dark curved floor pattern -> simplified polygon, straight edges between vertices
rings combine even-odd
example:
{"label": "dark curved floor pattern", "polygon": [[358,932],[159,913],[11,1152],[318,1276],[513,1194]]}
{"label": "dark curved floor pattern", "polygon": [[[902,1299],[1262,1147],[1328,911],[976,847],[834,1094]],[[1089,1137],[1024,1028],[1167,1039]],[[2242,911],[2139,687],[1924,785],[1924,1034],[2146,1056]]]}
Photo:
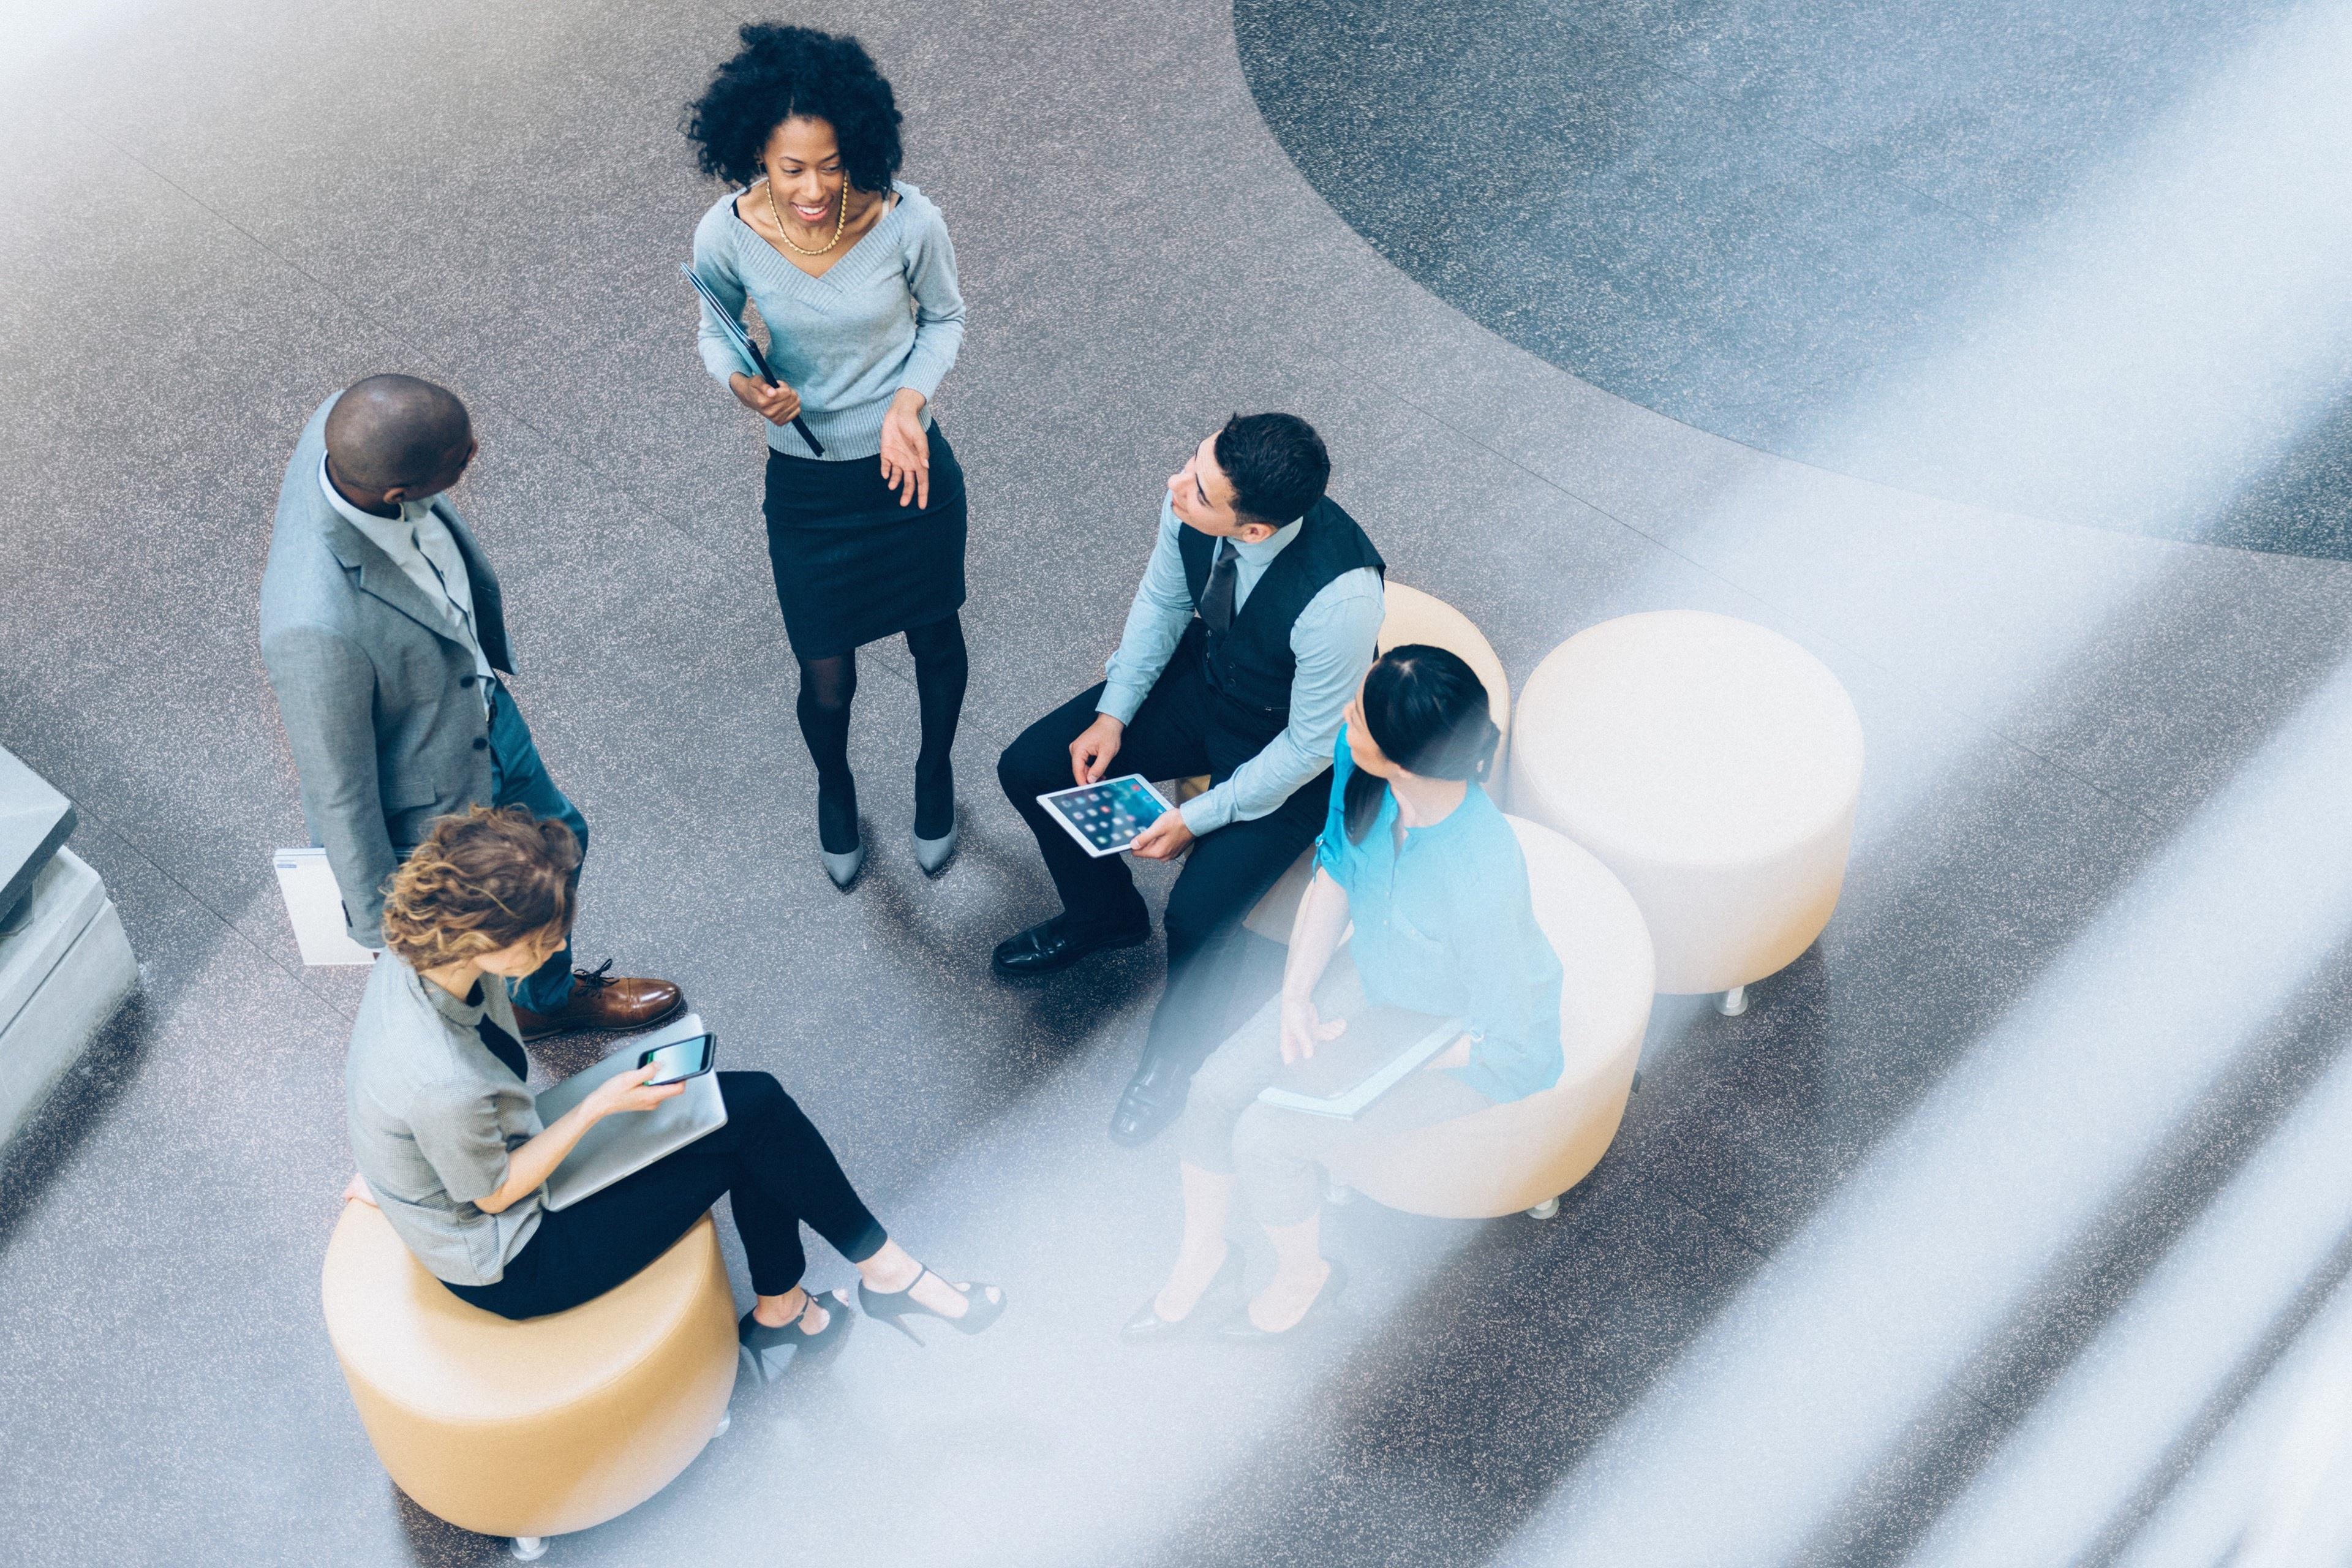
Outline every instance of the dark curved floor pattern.
{"label": "dark curved floor pattern", "polygon": [[2267,0],[2176,0],[2152,6],[2094,0],[2053,16],[2011,0],[1873,6],[1823,0],[1234,0],[1239,55],[1264,118],[1303,174],[1349,223],[1404,272],[1499,335],[1600,386],[1678,420],[1758,447],[1930,494],[2056,518],[2280,552],[2352,560],[2352,384],[2315,419],[2255,456],[2221,516],[2156,518],[2101,504],[2100,454],[2085,454],[2082,484],[2036,488],[1996,450],[1927,458],[1897,425],[1862,448],[1824,416],[1916,356],[1942,309],[2105,159],[2119,153],[2280,8]]}

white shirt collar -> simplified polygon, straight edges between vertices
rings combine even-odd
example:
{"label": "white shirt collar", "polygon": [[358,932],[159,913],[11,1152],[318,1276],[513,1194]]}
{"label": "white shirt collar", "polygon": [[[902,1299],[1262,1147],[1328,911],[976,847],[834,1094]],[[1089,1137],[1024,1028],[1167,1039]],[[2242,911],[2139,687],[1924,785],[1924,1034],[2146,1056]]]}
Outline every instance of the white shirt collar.
{"label": "white shirt collar", "polygon": [[332,507],[398,563],[419,552],[414,533],[416,525],[431,517],[435,498],[402,502],[398,518],[385,518],[355,507],[341,493],[330,477],[326,458],[322,456],[320,471],[320,487]]}
{"label": "white shirt collar", "polygon": [[1302,518],[1285,525],[1265,540],[1252,542],[1232,536],[1231,540],[1237,556],[1261,568],[1268,563],[1295,540],[1302,530]]}

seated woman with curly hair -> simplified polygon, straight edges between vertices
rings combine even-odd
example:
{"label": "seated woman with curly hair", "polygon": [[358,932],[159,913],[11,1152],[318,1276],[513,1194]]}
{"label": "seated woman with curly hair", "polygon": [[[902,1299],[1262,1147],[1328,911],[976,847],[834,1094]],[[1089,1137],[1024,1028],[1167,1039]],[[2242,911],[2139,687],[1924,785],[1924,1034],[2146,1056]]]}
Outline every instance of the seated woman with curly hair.
{"label": "seated woman with curly hair", "polygon": [[440,821],[393,878],[382,921],[387,949],[373,969],[355,1025],[347,1066],[347,1120],[359,1171],[345,1196],[376,1204],[419,1262],[464,1300],[512,1319],[564,1311],[623,1283],[666,1251],[722,1195],[730,1195],[758,1300],[738,1332],[764,1377],[770,1356],[792,1348],[798,1361],[841,1342],[851,1321],[845,1294],[815,1299],[799,1285],[805,1261],[797,1228],[804,1221],[858,1268],[860,1301],[869,1317],[936,1316],[975,1333],[1000,1314],[1005,1298],[994,1286],[948,1285],[892,1242],[854,1190],[823,1137],[771,1074],[719,1072],[726,1125],[560,1212],[543,1207],[545,1182],[589,1129],[605,1117],[646,1111],[686,1087],[649,1085],[659,1066],[619,1073],[549,1126],[539,1119],[504,978],[527,974],[567,940],[580,851],[568,827],[519,809],[478,807]]}
{"label": "seated woman with curly hair", "polygon": [[[859,646],[903,633],[916,668],[921,730],[914,782],[913,852],[927,875],[941,871],[957,846],[951,751],[969,671],[959,612],[965,597],[966,500],[962,470],[928,405],[960,350],[964,314],[952,246],[940,211],[917,187],[898,181],[901,119],[890,88],[857,40],[798,26],[761,24],[741,27],[742,49],[720,67],[685,120],[702,172],[730,187],[707,212],[693,235],[694,269],[736,321],[704,304],[698,343],[708,371],[767,423],[764,516],[776,591],[800,675],[795,713],[816,770],[820,860],[836,886],[849,888],[866,861],[847,740]],[[740,323],[747,300],[768,326],[774,386],[753,375],[725,329]]]}

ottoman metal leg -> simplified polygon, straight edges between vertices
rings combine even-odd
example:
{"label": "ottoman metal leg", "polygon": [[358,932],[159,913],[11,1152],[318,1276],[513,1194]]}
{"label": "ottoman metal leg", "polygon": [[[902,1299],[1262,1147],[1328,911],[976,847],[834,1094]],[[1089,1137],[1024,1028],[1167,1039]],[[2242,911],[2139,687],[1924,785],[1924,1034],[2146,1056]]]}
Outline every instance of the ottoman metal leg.
{"label": "ottoman metal leg", "polygon": [[722,1411],[712,1435],[714,1438],[726,1435],[731,1426],[731,1405]]}
{"label": "ottoman metal leg", "polygon": [[1748,1006],[1745,984],[1730,988],[1717,998],[1716,1004],[1717,1011],[1724,1016],[1734,1017],[1743,1015]]}
{"label": "ottoman metal leg", "polygon": [[1549,1220],[1559,1213],[1560,1202],[1559,1196],[1554,1196],[1525,1211],[1528,1216],[1536,1220]]}
{"label": "ottoman metal leg", "polygon": [[520,1562],[533,1562],[541,1558],[548,1552],[549,1545],[547,1538],[536,1536],[519,1536],[512,1539],[509,1548],[509,1555]]}

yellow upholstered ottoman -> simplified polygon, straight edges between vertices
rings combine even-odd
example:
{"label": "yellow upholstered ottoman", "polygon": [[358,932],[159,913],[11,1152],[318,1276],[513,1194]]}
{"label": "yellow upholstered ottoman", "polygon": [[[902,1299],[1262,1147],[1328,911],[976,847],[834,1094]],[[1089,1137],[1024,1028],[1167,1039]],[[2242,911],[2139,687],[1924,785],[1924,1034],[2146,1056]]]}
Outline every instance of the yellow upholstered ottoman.
{"label": "yellow upholstered ottoman", "polygon": [[1864,745],[1859,716],[1839,681],[1819,660],[1785,637],[1747,622],[1701,611],[1671,611],[1629,616],[1586,629],[1559,647],[1532,673],[1519,700],[1510,785],[1513,810],[1570,837],[1614,871],[1641,908],[1655,946],[1658,989],[1668,994],[1718,993],[1727,1014],[1744,1009],[1746,986],[1785,967],[1821,934],[1841,892],[1862,781]]}
{"label": "yellow upholstered ottoman", "polygon": [[1558,1200],[1586,1175],[1614,1139],[1631,1093],[1654,990],[1650,937],[1631,895],[1599,861],[1562,836],[1515,816],[1510,818],[1526,858],[1535,915],[1562,964],[1563,1073],[1557,1086],[1536,1095],[1350,1148],[1327,1172],[1332,1183],[1402,1211],[1444,1217],[1493,1217],[1523,1209],[1545,1218],[1557,1212]]}
{"label": "yellow upholstered ottoman", "polygon": [[518,1538],[518,1555],[534,1555],[541,1538],[597,1525],[644,1501],[677,1475],[722,1426],[737,1368],[735,1312],[712,1219],[706,1215],[664,1255],[625,1284],[571,1311],[515,1322],[462,1302],[418,1265],[376,1206],[348,1202],[327,1251],[321,1285],[327,1328],[368,1436],[393,1481],[425,1510],[467,1530]]}

